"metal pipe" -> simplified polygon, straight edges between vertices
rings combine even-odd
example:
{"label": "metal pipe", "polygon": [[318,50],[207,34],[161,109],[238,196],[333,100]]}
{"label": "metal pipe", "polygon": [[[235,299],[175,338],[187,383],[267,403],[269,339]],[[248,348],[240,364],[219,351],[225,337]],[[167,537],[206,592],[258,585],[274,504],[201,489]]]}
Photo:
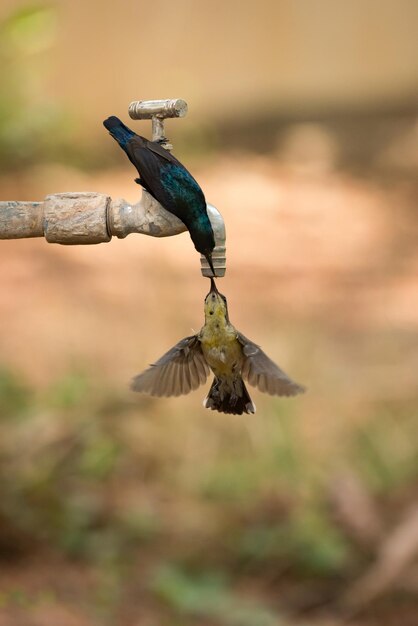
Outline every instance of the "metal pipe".
{"label": "metal pipe", "polygon": [[124,238],[131,233],[138,233],[158,237],[172,236],[186,231],[185,225],[175,216],[161,207],[155,199],[148,194],[143,196],[138,204],[131,204],[122,198],[113,200],[108,195],[92,192],[70,192],[47,196],[43,202],[0,202],[0,239],[13,239],[33,237],[45,237],[48,242],[68,245],[101,243],[110,241],[113,236]]}
{"label": "metal pipe", "polygon": [[28,202],[6,201],[0,203],[0,239],[30,238],[43,236],[43,221],[42,202]]}
{"label": "metal pipe", "polygon": [[[167,211],[149,194],[144,193],[138,203],[132,204],[123,199],[114,199],[104,194],[89,192],[51,194],[42,202],[20,202],[12,201],[0,202],[0,240],[40,237],[45,237],[49,243],[57,243],[65,245],[96,244],[110,241],[113,235],[121,239],[132,233],[138,233],[156,237],[166,237],[179,234],[187,230],[183,222],[171,213]],[[213,263],[217,277],[225,276],[225,232],[224,223],[216,208],[208,204],[208,213],[215,235],[216,246],[213,252]],[[201,271],[204,276],[210,276],[211,272],[205,258],[201,256]]]}

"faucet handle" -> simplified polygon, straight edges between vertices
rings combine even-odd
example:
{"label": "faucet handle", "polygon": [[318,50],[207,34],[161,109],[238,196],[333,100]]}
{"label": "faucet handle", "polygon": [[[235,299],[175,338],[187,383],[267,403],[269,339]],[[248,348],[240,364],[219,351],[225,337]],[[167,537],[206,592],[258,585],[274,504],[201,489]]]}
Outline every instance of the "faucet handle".
{"label": "faucet handle", "polygon": [[162,118],[184,117],[187,113],[188,107],[187,103],[182,99],[168,99],[164,100],[144,100],[131,102],[128,109],[129,114],[132,119],[151,119],[156,116]]}
{"label": "faucet handle", "polygon": [[135,120],[152,119],[152,137],[153,141],[161,141],[166,149],[172,149],[171,145],[164,141],[164,119],[169,118],[183,117],[187,114],[188,108],[187,103],[181,99],[169,99],[165,100],[152,100],[132,101],[128,108],[128,112],[130,117]]}

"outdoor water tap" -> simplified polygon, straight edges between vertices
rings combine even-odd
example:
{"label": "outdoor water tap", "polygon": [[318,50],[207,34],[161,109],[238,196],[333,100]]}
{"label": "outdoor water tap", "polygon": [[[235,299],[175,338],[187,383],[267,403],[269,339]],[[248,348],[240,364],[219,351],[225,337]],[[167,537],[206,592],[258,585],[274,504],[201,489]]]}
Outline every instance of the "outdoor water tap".
{"label": "outdoor water tap", "polygon": [[[187,114],[188,108],[187,103],[181,99],[171,99],[167,100],[135,101],[130,104],[128,109],[129,115],[133,120],[137,120],[152,119],[152,140],[160,142],[166,150],[171,150],[172,146],[165,137],[164,130],[164,121],[166,118],[183,117]],[[212,253],[212,260],[215,272],[217,277],[224,277],[226,269],[226,250],[225,246],[226,240],[225,224],[220,212],[212,205],[207,203],[207,212],[213,229],[215,240],[215,247]],[[201,254],[201,271],[203,276],[210,277],[212,273],[206,258]],[[143,197],[149,196],[147,191],[143,189]],[[157,203],[155,204],[160,208],[163,208]]]}
{"label": "outdoor water tap", "polygon": [[[103,243],[110,241],[113,235],[121,239],[132,233],[139,233],[157,237],[163,237],[176,235],[187,230],[183,222],[162,207],[150,194],[143,190],[141,200],[134,205],[121,198],[113,200],[105,194],[90,192],[73,192],[50,195],[42,202],[30,202],[8,201],[0,202],[0,239],[11,239],[40,237],[44,236],[48,242],[72,245]],[[169,117],[183,117],[187,112],[187,105],[185,101],[179,99],[131,102],[128,113],[132,119],[152,119],[152,140],[161,142],[167,150],[171,148],[164,136],[164,120]],[[216,277],[225,276],[225,227],[222,217],[216,208],[208,204],[207,209],[215,237],[215,246],[212,256]],[[212,276],[206,259],[201,256],[201,271],[203,276]]]}
{"label": "outdoor water tap", "polygon": [[173,99],[169,100],[134,101],[129,105],[128,110],[129,116],[134,120],[139,120],[152,119],[152,140],[160,142],[166,150],[171,150],[172,146],[165,137],[164,132],[164,119],[168,118],[183,117],[187,114],[188,110],[187,103],[181,99]]}

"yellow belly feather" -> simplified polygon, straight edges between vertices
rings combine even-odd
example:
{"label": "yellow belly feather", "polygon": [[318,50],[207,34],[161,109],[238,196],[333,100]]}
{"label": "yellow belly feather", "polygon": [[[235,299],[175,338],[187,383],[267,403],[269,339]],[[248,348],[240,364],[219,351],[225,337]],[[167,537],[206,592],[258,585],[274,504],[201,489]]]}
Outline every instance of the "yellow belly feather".
{"label": "yellow belly feather", "polygon": [[199,334],[203,353],[208,364],[216,376],[227,376],[235,372],[240,370],[243,358],[241,346],[237,339],[235,328],[226,322],[223,316],[215,314],[204,326],[201,330]]}

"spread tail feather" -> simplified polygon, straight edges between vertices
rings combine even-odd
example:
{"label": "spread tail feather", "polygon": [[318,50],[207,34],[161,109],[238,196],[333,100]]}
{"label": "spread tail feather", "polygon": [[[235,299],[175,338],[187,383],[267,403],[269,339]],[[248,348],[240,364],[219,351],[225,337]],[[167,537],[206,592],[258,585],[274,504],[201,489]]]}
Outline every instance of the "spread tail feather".
{"label": "spread tail feather", "polygon": [[226,381],[220,379],[215,376],[211,387],[208,394],[203,403],[204,407],[212,410],[216,410],[223,413],[232,414],[255,413],[256,408],[250,397],[245,385],[241,378],[236,379],[230,384]]}

